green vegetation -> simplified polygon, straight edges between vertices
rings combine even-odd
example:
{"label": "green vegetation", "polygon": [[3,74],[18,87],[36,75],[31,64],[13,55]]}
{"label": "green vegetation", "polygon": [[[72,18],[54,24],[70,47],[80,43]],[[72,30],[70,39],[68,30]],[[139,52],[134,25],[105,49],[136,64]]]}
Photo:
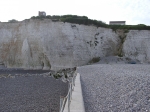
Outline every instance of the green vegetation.
{"label": "green vegetation", "polygon": [[119,57],[123,57],[123,53],[122,55],[121,51],[118,55]]}
{"label": "green vegetation", "polygon": [[17,20],[13,19],[11,20],[7,21],[9,22],[12,23],[19,22]]}
{"label": "green vegetation", "polygon": [[88,64],[96,63],[100,61],[100,57],[95,57],[91,59]]}
{"label": "green vegetation", "polygon": [[150,26],[142,25],[144,24],[141,24],[137,25],[108,25],[108,28],[114,29],[112,30],[115,31],[118,29],[125,29],[126,30],[125,33],[128,33],[129,30],[150,30]]}
{"label": "green vegetation", "polygon": [[118,55],[119,57],[123,57],[123,50],[122,52],[124,41],[125,43],[126,35],[125,32],[126,33],[128,33],[128,30],[124,30],[124,33],[125,35],[121,36],[122,35],[119,36],[120,42],[120,46],[118,48]]}
{"label": "green vegetation", "polygon": [[62,77],[61,75],[57,73],[58,74],[56,74],[52,76],[56,79],[58,79]]}
{"label": "green vegetation", "polygon": [[46,16],[34,16],[30,18],[33,19],[42,19],[40,20],[47,19],[51,19],[55,21],[59,21],[73,23],[80,24],[89,25],[93,25],[99,27],[107,27],[107,24],[103,23],[105,22],[90,19],[87,18],[89,17],[84,16],[70,15],[64,15],[60,16],[56,15],[51,16],[50,15]]}
{"label": "green vegetation", "polygon": [[126,29],[125,28],[124,33],[128,33],[129,31],[130,30]]}
{"label": "green vegetation", "polygon": [[115,31],[118,29],[124,29],[126,30],[125,34],[126,33],[130,30],[150,30],[150,26],[147,26],[143,24],[133,25],[109,25],[101,21],[89,19],[87,16],[83,16],[71,15],[61,15],[63,16],[56,15],[50,16],[52,15],[49,15],[45,16],[34,16],[30,18],[33,19],[42,19],[40,20],[46,19],[50,19],[55,22],[59,21],[73,23],[78,24],[89,25],[93,25],[97,27],[101,27],[114,29],[112,30]]}
{"label": "green vegetation", "polygon": [[123,36],[119,36],[121,43],[122,45],[124,43],[126,36],[122,37]]}

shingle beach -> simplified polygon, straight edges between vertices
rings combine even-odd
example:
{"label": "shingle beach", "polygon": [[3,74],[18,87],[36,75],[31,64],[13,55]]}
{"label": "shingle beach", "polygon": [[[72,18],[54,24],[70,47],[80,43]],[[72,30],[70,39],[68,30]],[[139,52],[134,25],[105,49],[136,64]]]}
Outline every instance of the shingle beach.
{"label": "shingle beach", "polygon": [[78,71],[81,75],[81,82],[82,88],[85,107],[86,112],[150,112],[150,65],[134,64],[116,64],[112,65],[108,64],[99,64],[95,65],[91,65],[80,67],[79,66]]}

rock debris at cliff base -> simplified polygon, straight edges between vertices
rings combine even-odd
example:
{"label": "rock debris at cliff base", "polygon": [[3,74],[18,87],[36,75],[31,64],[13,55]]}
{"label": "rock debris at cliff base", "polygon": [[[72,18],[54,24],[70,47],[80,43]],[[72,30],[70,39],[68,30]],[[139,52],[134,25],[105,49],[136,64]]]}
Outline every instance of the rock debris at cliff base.
{"label": "rock debris at cliff base", "polygon": [[137,65],[129,64],[110,64],[99,64],[95,65],[92,65],[80,67],[79,66],[78,71],[81,75],[81,80],[83,95],[85,107],[86,112],[150,112],[150,66],[148,65],[141,65],[135,64]]}

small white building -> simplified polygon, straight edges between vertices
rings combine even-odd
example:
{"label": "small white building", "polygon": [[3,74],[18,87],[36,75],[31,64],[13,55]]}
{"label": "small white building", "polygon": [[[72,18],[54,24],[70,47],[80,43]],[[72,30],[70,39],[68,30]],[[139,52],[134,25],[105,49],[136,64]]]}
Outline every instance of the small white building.
{"label": "small white building", "polygon": [[111,21],[110,20],[109,25],[125,25],[125,22],[127,21]]}
{"label": "small white building", "polygon": [[39,11],[38,16],[46,16],[46,12],[42,11]]}

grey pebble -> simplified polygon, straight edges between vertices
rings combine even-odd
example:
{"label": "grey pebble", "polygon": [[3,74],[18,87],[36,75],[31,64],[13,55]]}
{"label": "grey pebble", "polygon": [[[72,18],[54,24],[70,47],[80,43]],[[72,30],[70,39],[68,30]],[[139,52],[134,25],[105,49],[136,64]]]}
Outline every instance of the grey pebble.
{"label": "grey pebble", "polygon": [[9,70],[5,69],[5,71],[1,70],[0,71],[0,77],[1,75],[0,82],[0,112],[59,112],[60,100],[60,95],[62,96],[66,96],[68,91],[68,83],[65,83],[60,80],[55,80],[54,78],[43,75],[40,75],[43,73],[48,71],[35,71],[29,70],[31,71],[23,70]]}
{"label": "grey pebble", "polygon": [[150,112],[150,65],[134,64],[136,65],[126,64],[116,64],[112,65],[106,64],[99,64],[95,65],[91,65],[80,67],[79,66],[78,71],[81,75],[81,82],[82,88],[85,107],[86,112]]}

